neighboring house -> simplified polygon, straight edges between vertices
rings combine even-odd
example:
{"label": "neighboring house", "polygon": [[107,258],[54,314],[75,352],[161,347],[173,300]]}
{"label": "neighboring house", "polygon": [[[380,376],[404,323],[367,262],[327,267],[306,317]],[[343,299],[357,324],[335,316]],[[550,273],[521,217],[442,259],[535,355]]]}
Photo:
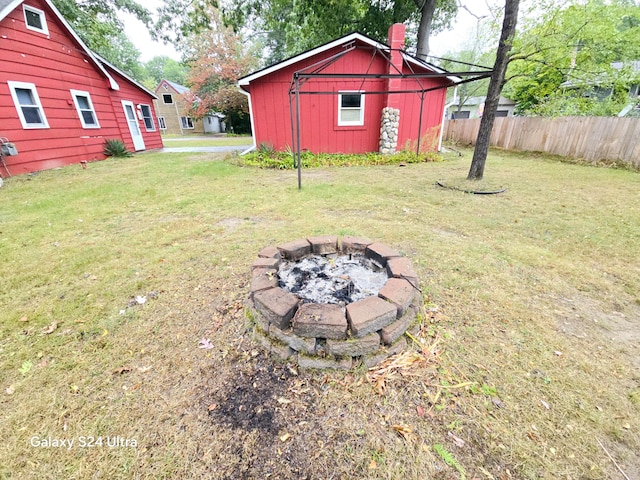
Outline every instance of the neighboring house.
{"label": "neighboring house", "polygon": [[[459,119],[480,118],[483,112],[486,98],[485,96],[478,96],[474,97],[470,97],[463,101],[461,107],[459,104],[461,98],[458,98],[448,106],[448,110],[446,115],[448,119]],[[516,104],[517,103],[505,97],[500,96],[499,101],[498,108],[496,112],[496,117],[513,117]]]}
{"label": "neighboring house", "polygon": [[300,150],[333,153],[360,153],[378,151],[385,153],[405,149],[415,149],[419,136],[421,150],[436,149],[438,145],[447,88],[460,80],[447,72],[408,54],[403,51],[405,28],[403,24],[394,24],[389,30],[389,46],[359,33],[353,33],[238,79],[238,87],[248,96],[255,146],[263,144],[282,151],[297,145],[296,94],[296,77],[298,81]]}
{"label": "neighboring house", "polygon": [[156,110],[158,113],[158,123],[163,134],[173,134],[186,135],[197,134],[220,133],[225,131],[224,118],[223,114],[213,112],[202,119],[197,120],[185,115],[188,105],[183,95],[190,91],[188,87],[163,79],[158,85],[155,90],[157,98],[155,102]]}
{"label": "neighboring house", "polygon": [[25,173],[86,161],[105,159],[103,148],[106,139],[121,139],[131,151],[161,148],[163,143],[155,121],[153,105],[154,94],[89,50],[58,11],[50,0],[0,0],[0,135],[15,145],[18,155],[4,157],[8,171],[0,166],[0,176]]}

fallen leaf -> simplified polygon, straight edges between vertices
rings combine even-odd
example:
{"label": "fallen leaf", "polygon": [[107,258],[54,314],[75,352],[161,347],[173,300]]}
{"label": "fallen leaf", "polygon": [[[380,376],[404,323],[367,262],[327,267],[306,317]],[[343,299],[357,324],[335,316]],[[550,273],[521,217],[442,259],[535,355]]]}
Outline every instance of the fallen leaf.
{"label": "fallen leaf", "polygon": [[22,322],[27,322],[28,320],[27,316],[22,316],[24,317],[21,317],[19,321]]}
{"label": "fallen leaf", "polygon": [[135,298],[135,302],[138,304],[143,305],[146,301],[147,300],[146,296],[136,296]]}
{"label": "fallen leaf", "polygon": [[57,328],[58,323],[59,322],[55,321],[48,326],[43,329],[43,333],[46,334],[50,334],[54,332]]}
{"label": "fallen leaf", "polygon": [[377,464],[375,460],[372,460],[368,466],[369,471],[370,470],[373,470],[377,468]]}
{"label": "fallen leaf", "polygon": [[419,417],[423,417],[425,412],[423,407],[419,405],[416,407],[417,413],[417,414]]}
{"label": "fallen leaf", "polygon": [[217,408],[217,404],[215,403],[213,403],[209,405],[207,409],[208,409],[209,412],[215,410],[213,409]]}
{"label": "fallen leaf", "polygon": [[277,400],[278,403],[281,404],[287,404],[291,403],[291,400],[289,400],[283,397],[279,397]]}
{"label": "fallen leaf", "polygon": [[408,425],[400,424],[396,424],[398,425],[393,425],[392,428],[400,435],[405,439],[409,438],[413,432],[412,427]]}
{"label": "fallen leaf", "polygon": [[286,433],[279,437],[279,438],[282,442],[286,442],[291,437],[290,434]]}
{"label": "fallen leaf", "polygon": [[109,334],[107,333],[109,333],[107,329],[103,329],[102,335],[103,337],[107,335]]}
{"label": "fallen leaf", "polygon": [[198,345],[198,348],[203,349],[212,349],[215,347],[214,346],[211,341],[207,338],[202,338],[204,339],[201,339]]}
{"label": "fallen leaf", "polygon": [[142,373],[144,373],[152,369],[152,367],[150,366],[145,366],[141,367],[138,367],[137,370]]}
{"label": "fallen leaf", "polygon": [[15,389],[14,385],[10,385],[10,386],[6,388],[6,392],[8,395],[12,395],[15,391]]}
{"label": "fallen leaf", "polygon": [[447,432],[447,436],[452,439],[454,443],[456,446],[461,448],[464,447],[465,443],[466,442],[451,432],[449,432],[451,431]]}
{"label": "fallen leaf", "polygon": [[131,371],[131,368],[129,367],[122,367],[117,369],[113,372],[114,376],[116,374],[120,374],[127,373]]}
{"label": "fallen leaf", "polygon": [[627,423],[623,425],[623,428],[628,430],[631,429],[631,425],[628,423]]}
{"label": "fallen leaf", "polygon": [[545,407],[545,409],[549,410],[550,409],[550,405],[546,402],[547,401],[541,400],[541,404]]}
{"label": "fallen leaf", "polygon": [[561,356],[564,354],[560,351],[554,351],[554,354],[557,356]]}

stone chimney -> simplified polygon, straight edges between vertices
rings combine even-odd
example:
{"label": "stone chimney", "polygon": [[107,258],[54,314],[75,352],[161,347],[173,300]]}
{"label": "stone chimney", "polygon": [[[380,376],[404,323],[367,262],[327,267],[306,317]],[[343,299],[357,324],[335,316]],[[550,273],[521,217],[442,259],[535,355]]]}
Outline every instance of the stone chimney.
{"label": "stone chimney", "polygon": [[[397,147],[400,117],[400,94],[392,94],[391,92],[401,90],[402,82],[401,77],[389,78],[387,82],[387,92],[385,106],[382,111],[381,119],[380,142],[380,153],[385,154],[395,153]],[[406,29],[404,24],[392,24],[388,31],[388,43],[391,48],[390,55],[390,62],[388,66],[388,73],[392,75],[401,75],[403,68],[403,58],[400,50],[404,50],[405,35]]]}

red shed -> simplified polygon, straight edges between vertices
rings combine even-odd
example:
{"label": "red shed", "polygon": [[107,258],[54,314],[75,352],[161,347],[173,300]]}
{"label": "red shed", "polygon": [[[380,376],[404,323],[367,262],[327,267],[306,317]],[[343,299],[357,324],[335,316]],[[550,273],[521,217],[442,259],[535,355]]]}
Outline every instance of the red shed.
{"label": "red shed", "polygon": [[[437,149],[443,118],[447,87],[460,80],[448,72],[404,52],[405,27],[401,24],[393,24],[389,30],[389,45],[383,44],[359,33],[353,33],[241,78],[238,82],[239,89],[248,96],[255,145],[265,144],[281,150],[296,146],[299,125],[300,149],[315,152],[338,153],[362,153],[376,151],[392,153],[398,150],[416,150],[418,143],[421,151]],[[299,99],[299,122],[296,117],[296,98]]]}
{"label": "red shed", "polygon": [[104,159],[103,148],[106,139],[121,139],[131,151],[161,148],[162,142],[153,106],[154,94],[89,50],[65,20],[50,0],[0,0],[0,137],[14,144],[17,155],[3,157],[7,168],[0,166],[0,176],[31,172],[79,162]]}

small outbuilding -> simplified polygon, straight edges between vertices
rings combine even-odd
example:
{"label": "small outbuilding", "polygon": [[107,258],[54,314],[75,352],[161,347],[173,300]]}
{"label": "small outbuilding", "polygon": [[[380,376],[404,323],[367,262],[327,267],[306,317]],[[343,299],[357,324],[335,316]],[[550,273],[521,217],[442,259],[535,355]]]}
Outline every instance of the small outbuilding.
{"label": "small outbuilding", "polygon": [[239,89],[248,96],[254,142],[254,147],[262,145],[279,150],[289,149],[331,153],[362,153],[371,152],[392,153],[398,150],[426,151],[438,149],[444,113],[446,89],[461,80],[438,67],[409,54],[404,50],[405,25],[393,24],[389,30],[388,44],[384,44],[360,33],[353,33],[243,77],[238,82]]}
{"label": "small outbuilding", "polygon": [[153,105],[155,95],[126,74],[88,49],[50,0],[0,0],[0,138],[14,146],[12,154],[3,157],[4,165],[0,167],[0,176],[27,173],[81,162],[104,159],[104,144],[107,139],[119,139],[132,151],[162,148],[162,142]]}

